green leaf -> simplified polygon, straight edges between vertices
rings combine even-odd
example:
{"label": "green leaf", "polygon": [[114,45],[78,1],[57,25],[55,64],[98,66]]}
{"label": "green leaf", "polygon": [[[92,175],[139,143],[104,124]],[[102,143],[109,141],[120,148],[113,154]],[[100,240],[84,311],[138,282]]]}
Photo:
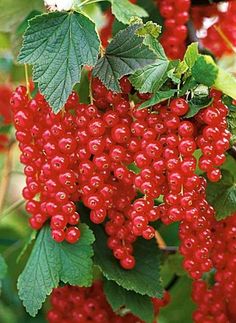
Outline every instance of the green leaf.
{"label": "green leaf", "polygon": [[236,100],[236,78],[232,75],[216,65],[214,61],[211,56],[205,55],[199,55],[199,56],[194,65],[192,69],[192,73],[194,77],[198,82],[208,86],[213,86],[220,91]]}
{"label": "green leaf", "polygon": [[138,317],[142,320],[148,323],[152,323],[154,319],[154,310],[152,302],[148,296],[143,296],[134,292],[125,290],[125,289],[119,286],[115,283],[111,281],[106,280],[104,283],[104,290],[108,303],[112,306],[113,311],[117,312],[121,308],[125,307],[125,309],[130,310],[134,315]]}
{"label": "green leaf", "polygon": [[182,276],[187,275],[186,271],[184,269],[182,264],[183,262],[183,256],[178,253],[172,255],[168,255],[168,256],[164,264],[164,268],[168,268],[168,270],[172,272],[174,274],[179,275],[177,276]]}
{"label": "green leaf", "polygon": [[22,0],[18,1],[12,0],[1,0],[0,3],[0,31],[5,32],[11,32],[15,30],[22,21],[30,12],[34,10],[39,10],[40,12],[43,8],[43,4],[41,1],[35,0]]}
{"label": "green leaf", "polygon": [[221,220],[229,216],[234,212],[236,212],[236,181],[235,174],[231,173],[226,170],[222,170],[222,178],[219,182],[215,183],[209,182],[207,188],[207,199],[214,208],[216,212],[216,219]]}
{"label": "green leaf", "polygon": [[130,76],[130,80],[135,89],[140,91],[141,93],[145,93],[149,92],[154,94],[167,79],[167,74],[168,70],[173,68],[172,63],[170,63],[166,56],[163,48],[159,42],[155,38],[151,36],[147,36],[144,40],[144,44],[148,46],[150,50],[151,50],[155,53],[157,58],[154,63],[136,71],[133,75]]}
{"label": "green leaf", "polygon": [[138,109],[140,110],[154,105],[166,100],[174,96],[176,92],[176,90],[175,90],[169,89],[171,90],[164,91],[160,91],[154,94],[151,99],[148,100],[141,104],[141,105]]}
{"label": "green leaf", "polygon": [[224,94],[222,100],[224,104],[228,107],[229,110],[233,112],[236,112],[236,104],[235,104],[233,99],[229,96],[225,95]]}
{"label": "green leaf", "polygon": [[136,261],[136,266],[131,270],[124,270],[119,263],[114,257],[111,251],[107,247],[106,243],[107,237],[104,232],[103,228],[96,226],[94,230],[96,241],[94,245],[94,254],[95,252],[94,260],[95,264],[99,266],[105,277],[109,280],[115,281],[118,285],[128,290],[133,291],[142,295],[147,295],[151,297],[157,297],[161,298],[163,293],[163,289],[160,277],[160,254],[154,240],[150,241],[138,240],[134,246],[134,254]]}
{"label": "green leaf", "polygon": [[231,144],[234,144],[236,141],[236,111],[231,111],[229,115],[227,116],[227,120],[228,128],[232,135],[230,139]]}
{"label": "green leaf", "polygon": [[199,86],[195,88],[193,97],[189,103],[189,109],[188,113],[183,117],[188,118],[190,118],[196,115],[200,110],[209,106],[213,102],[213,98],[209,97],[209,92],[208,87],[207,87],[203,85],[199,85]]}
{"label": "green leaf", "polygon": [[214,85],[215,88],[221,91],[225,94],[233,98],[234,99],[236,99],[236,78],[228,72],[224,71],[222,68],[218,67],[218,74],[216,79]]}
{"label": "green leaf", "polygon": [[139,36],[145,36],[150,35],[156,38],[160,35],[162,28],[161,26],[151,21],[149,21],[146,23],[141,27],[137,30],[136,34]]}
{"label": "green leaf", "polygon": [[160,14],[159,10],[157,10],[156,3],[152,0],[137,0],[136,3],[138,5],[146,10],[149,16],[147,17],[149,18],[144,18],[143,21],[149,20],[150,21],[157,23],[162,26],[163,24],[163,18]]}
{"label": "green leaf", "polygon": [[[171,302],[166,307],[162,308],[158,316],[158,323],[193,323],[192,316],[193,312],[196,308],[196,305],[193,303],[191,295],[192,285],[192,280],[185,276],[181,276],[178,281],[171,289]],[[197,323],[202,323],[200,319]]]}
{"label": "green leaf", "polygon": [[184,61],[190,69],[191,68],[193,67],[195,63],[198,58],[199,54],[198,49],[198,43],[196,42],[194,43],[193,43],[188,46],[184,56]]}
{"label": "green leaf", "polygon": [[108,46],[105,55],[99,59],[93,71],[93,75],[98,78],[104,83],[106,87],[116,92],[120,92],[119,80],[122,76],[134,73],[137,70],[145,66],[153,63],[156,59],[156,55],[148,48],[143,44],[144,38],[140,37],[135,34],[138,29],[142,25],[136,24],[130,26],[116,34],[116,35]]}
{"label": "green leaf", "polygon": [[[185,69],[185,65],[187,65],[183,62],[182,61],[179,65],[178,70],[174,68],[170,69],[167,73],[168,78],[174,83],[179,84],[181,80],[181,75],[184,73]],[[182,64],[183,63],[185,64]]]}
{"label": "green leaf", "polygon": [[26,308],[26,310],[31,316],[35,316],[45,300],[46,296],[50,294],[53,288],[57,287],[60,281],[73,285],[84,286],[86,287],[92,284],[93,275],[92,258],[93,254],[92,245],[94,241],[94,236],[85,223],[80,226],[81,233],[81,237],[77,243],[73,244],[68,244],[67,242],[57,243],[52,239],[49,226],[46,226],[40,230],[33,249],[25,268],[19,277],[17,286],[19,291],[19,296]]}
{"label": "green leaf", "polygon": [[109,0],[111,3],[112,12],[119,21],[125,24],[129,24],[131,18],[134,17],[147,17],[148,15],[148,13],[142,8],[134,4],[133,4],[127,0]]}
{"label": "green leaf", "polygon": [[213,99],[211,98],[209,98],[208,102],[204,104],[194,104],[194,103],[190,101],[189,104],[189,109],[188,113],[183,117],[187,118],[191,118],[197,114],[200,110],[209,106],[213,101]]}
{"label": "green leaf", "polygon": [[79,13],[65,13],[55,12],[48,14],[44,14],[30,20],[29,25],[24,36],[23,46],[19,55],[19,63],[33,64],[33,78],[38,84],[40,90],[52,108],[55,113],[59,112],[63,107],[75,84],[80,81],[81,69],[84,65],[94,66],[97,60],[99,45],[99,40],[95,28],[95,24],[87,17]]}
{"label": "green leaf", "polygon": [[218,69],[213,60],[210,56],[204,55],[199,55],[197,59],[192,68],[192,74],[195,79],[198,83],[206,85],[210,87],[215,84],[217,77],[218,73]]}
{"label": "green leaf", "polygon": [[196,88],[198,84],[195,79],[191,76],[187,78],[185,82],[181,88],[179,92],[179,96],[182,96],[186,94],[187,92]]}
{"label": "green leaf", "polygon": [[155,93],[161,86],[164,82],[163,78],[165,75],[167,71],[168,67],[168,63],[165,62],[161,60],[158,60],[157,62],[140,70],[136,72],[129,78],[131,82],[135,89],[140,91],[142,93]]}

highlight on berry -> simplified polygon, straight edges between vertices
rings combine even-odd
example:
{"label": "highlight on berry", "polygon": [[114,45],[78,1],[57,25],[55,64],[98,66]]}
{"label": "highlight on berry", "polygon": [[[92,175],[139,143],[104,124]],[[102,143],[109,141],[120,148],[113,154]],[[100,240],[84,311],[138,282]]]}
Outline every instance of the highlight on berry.
{"label": "highlight on berry", "polygon": [[236,323],[236,32],[236,2],[232,0],[59,0],[10,1],[0,0],[0,282],[0,323],[84,323],[88,322],[117,323]]}

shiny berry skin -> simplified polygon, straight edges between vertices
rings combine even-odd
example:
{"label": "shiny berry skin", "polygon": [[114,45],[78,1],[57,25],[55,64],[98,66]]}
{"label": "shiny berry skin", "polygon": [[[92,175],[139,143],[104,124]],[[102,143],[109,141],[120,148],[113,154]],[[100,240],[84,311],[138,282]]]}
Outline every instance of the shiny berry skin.
{"label": "shiny berry skin", "polygon": [[189,108],[189,106],[187,102],[183,99],[182,98],[178,98],[171,101],[170,108],[171,112],[179,116],[183,116],[184,115],[188,112]]}
{"label": "shiny berry skin", "polygon": [[77,227],[70,227],[66,229],[65,236],[65,240],[69,243],[73,244],[77,242],[79,239],[81,234],[80,231]]}
{"label": "shiny berry skin", "polygon": [[129,270],[133,269],[135,266],[135,261],[134,257],[130,255],[131,256],[127,255],[126,257],[120,260],[121,267],[124,269]]}
{"label": "shiny berry skin", "polygon": [[121,124],[115,125],[112,129],[111,135],[113,140],[116,142],[121,144],[124,143],[128,142],[129,138],[130,138],[131,134],[130,130],[128,126]]}

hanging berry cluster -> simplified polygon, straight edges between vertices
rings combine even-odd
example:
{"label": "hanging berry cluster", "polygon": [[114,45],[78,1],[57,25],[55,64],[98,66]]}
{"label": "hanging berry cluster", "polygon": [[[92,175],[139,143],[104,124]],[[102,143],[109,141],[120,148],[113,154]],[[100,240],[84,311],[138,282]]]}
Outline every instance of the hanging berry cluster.
{"label": "hanging berry cluster", "polygon": [[77,181],[78,173],[78,159],[75,153],[77,148],[75,118],[69,111],[73,105],[75,108],[78,101],[77,95],[73,93],[68,100],[65,110],[57,115],[54,114],[42,96],[38,93],[34,99],[29,100],[25,87],[19,86],[12,95],[11,102],[14,115],[14,122],[16,130],[16,138],[19,142],[19,147],[21,151],[20,161],[25,165],[24,172],[26,176],[26,186],[23,190],[23,197],[27,200],[26,209],[31,216],[29,221],[32,228],[37,230],[41,228],[49,218],[53,238],[58,242],[65,240],[70,243],[74,243],[80,238],[80,230],[76,227],[80,218],[75,206],[74,202],[79,200],[80,195],[78,191]]}
{"label": "hanging berry cluster", "polygon": [[236,304],[235,300],[236,290],[236,281],[235,277],[236,263],[236,247],[235,243],[236,235],[235,231],[236,225],[236,216],[234,213],[226,219],[218,222],[216,220],[212,228],[214,247],[212,254],[212,260],[216,272],[214,276],[214,286],[207,286],[207,282],[199,280],[194,283],[193,288],[193,300],[197,303],[198,307],[193,316],[195,322],[204,322],[207,318],[207,322],[228,323],[235,322],[236,312]]}
{"label": "hanging berry cluster", "polygon": [[[133,244],[139,236],[149,240],[156,235],[151,223],[160,220],[165,224],[180,221],[181,252],[185,257],[184,266],[193,278],[200,278],[203,272],[208,271],[212,265],[210,258],[212,246],[211,228],[214,211],[206,200],[206,180],[195,174],[197,160],[193,155],[196,149],[200,148],[203,154],[199,161],[199,167],[206,172],[210,181],[218,181],[221,176],[218,166],[222,165],[225,159],[224,153],[228,149],[230,136],[226,126],[227,109],[221,101],[221,94],[212,90],[213,104],[201,111],[192,120],[184,120],[183,116],[189,111],[188,102],[182,98],[172,99],[169,106],[165,103],[154,106],[150,109],[139,110],[140,102],[136,105],[129,101],[129,93],[134,90],[125,76],[120,82],[122,93],[118,94],[107,90],[98,79],[93,79],[92,88],[94,103],[89,105],[79,103],[76,93],[71,95],[63,111],[55,116],[39,93],[32,101],[27,99],[25,88],[19,87],[13,95],[12,100],[16,130],[16,138],[20,141],[21,160],[26,166],[27,185],[22,194],[27,200],[26,209],[31,214],[30,223],[34,229],[40,229],[49,218],[53,237],[58,242],[65,240],[73,244],[79,239],[80,233],[76,226],[79,221],[79,215],[76,211],[74,202],[81,200],[90,210],[90,220],[97,224],[105,223],[105,230],[109,238],[107,244],[124,269],[132,269],[135,265],[133,254]],[[163,195],[164,203],[155,206],[155,199]],[[132,164],[138,169],[136,174],[129,168]],[[148,95],[137,94],[144,101]],[[138,191],[141,196],[137,198]]]}
{"label": "hanging berry cluster", "polygon": [[[236,31],[236,5],[235,1],[231,1],[224,3],[224,7],[222,4],[211,4],[202,8],[197,6],[193,7],[191,13],[193,22],[195,27],[198,31],[199,39],[203,46],[212,52],[216,57],[220,57],[226,54],[232,54],[234,51],[234,46],[236,46],[236,39],[235,35]],[[205,22],[208,18],[208,23]]]}
{"label": "hanging berry cluster", "polygon": [[186,41],[188,33],[186,24],[189,19],[189,12],[191,4],[191,0],[157,0],[157,5],[159,9],[161,15],[164,19],[164,30],[160,40],[165,50],[167,56],[171,59],[182,59],[186,50]]}
{"label": "hanging berry cluster", "polygon": [[[131,323],[145,323],[131,313],[120,315],[114,313],[107,301],[103,291],[103,284],[101,281],[97,281],[89,288],[85,288],[69,286],[70,285],[54,289],[50,297],[51,309],[47,314],[48,323],[76,323],[81,322],[85,323],[90,322],[98,322],[107,323],[111,322],[118,323],[126,322]],[[158,315],[160,308],[166,305],[170,299],[168,292],[165,292],[163,299],[152,299],[156,316]]]}

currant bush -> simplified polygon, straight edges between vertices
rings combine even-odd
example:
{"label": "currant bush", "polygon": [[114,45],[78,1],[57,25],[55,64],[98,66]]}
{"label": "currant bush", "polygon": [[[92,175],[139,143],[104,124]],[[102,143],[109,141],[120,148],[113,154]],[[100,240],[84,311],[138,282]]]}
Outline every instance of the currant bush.
{"label": "currant bush", "polygon": [[[0,304],[1,310],[9,307],[9,281],[2,283],[9,266],[9,273],[15,271],[11,261],[29,257],[17,283],[18,295],[29,314],[34,317],[49,296],[50,309],[46,308],[48,323],[123,322],[189,322],[208,323],[236,323],[235,299],[236,291],[235,269],[236,265],[236,165],[235,161],[236,115],[236,80],[228,71],[233,69],[236,40],[236,1],[210,3],[205,0],[115,0],[102,3],[98,0],[72,1],[44,0],[45,13],[37,0],[30,8],[17,2],[14,11],[10,3],[6,12],[1,4],[0,43],[0,80],[16,82],[16,90],[12,93],[12,85],[0,87],[0,150],[7,153],[0,158],[3,179],[0,185],[0,232],[0,243],[3,254],[0,258],[0,285],[4,296]],[[13,55],[7,48],[16,37],[20,38],[24,30],[18,62],[25,67],[15,66]],[[15,190],[11,190],[16,175],[26,181],[20,200],[15,200]],[[18,219],[14,215],[23,203],[29,216]],[[10,234],[12,228],[27,242],[26,247]],[[1,219],[12,212],[13,216],[8,230],[8,220],[1,224]],[[186,306],[191,308],[193,300],[196,304],[194,311],[185,311]],[[20,165],[11,157],[19,153]],[[18,81],[23,70],[26,82]],[[29,223],[30,230],[22,226],[24,220]],[[167,309],[162,309],[172,298],[173,302]],[[44,309],[40,314],[43,322],[45,314]],[[19,320],[27,323],[27,319],[20,316]],[[11,14],[14,21],[6,23]],[[0,322],[5,321],[0,310]],[[15,138],[11,130],[14,122]],[[14,313],[22,313],[18,306]],[[192,301],[190,295],[190,284],[192,288]]]}

